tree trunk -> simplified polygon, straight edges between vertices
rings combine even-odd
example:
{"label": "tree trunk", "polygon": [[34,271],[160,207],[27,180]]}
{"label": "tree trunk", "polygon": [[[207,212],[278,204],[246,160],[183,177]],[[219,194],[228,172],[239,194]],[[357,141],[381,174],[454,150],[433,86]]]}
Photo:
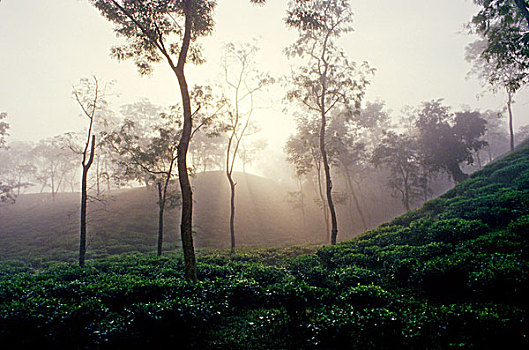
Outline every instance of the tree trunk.
{"label": "tree trunk", "polygon": [[457,161],[454,161],[449,164],[447,169],[450,174],[457,185],[463,181],[468,178],[468,175],[462,172]]}
{"label": "tree trunk", "polygon": [[327,204],[325,203],[325,199],[323,194],[321,176],[321,170],[319,166],[317,169],[318,193],[322,202],[322,207],[325,224],[326,228],[327,240],[329,242],[331,241],[331,237],[329,224],[329,220],[327,208]]}
{"label": "tree trunk", "polygon": [[80,220],[80,234],[79,257],[79,264],[82,268],[85,266],[86,244],[86,220],[87,198],[87,178],[88,168],[83,166],[81,188],[81,197]]}
{"label": "tree trunk", "polygon": [[182,199],[181,230],[181,236],[185,270],[185,277],[187,281],[193,282],[197,282],[196,262],[192,232],[192,216],[193,206],[192,191],[190,183],[187,165],[187,153],[191,136],[192,128],[192,115],[190,103],[190,98],[187,83],[184,73],[184,67],[191,37],[192,25],[191,4],[189,0],[184,2],[185,26],[185,30],[177,66],[173,68],[178,80],[181,94],[184,120],[182,132],[177,151],[178,156],[177,163]]}
{"label": "tree trunk", "polygon": [[96,196],[99,197],[100,197],[100,158],[99,154],[96,158]]}
{"label": "tree trunk", "polygon": [[304,202],[304,198],[302,181],[301,176],[298,176],[298,181],[300,193],[300,202],[302,213],[303,225],[303,229],[305,232],[306,228],[306,215]]}
{"label": "tree trunk", "polygon": [[509,119],[509,123],[510,143],[510,150],[513,151],[514,149],[514,134],[513,130],[512,111],[512,94],[508,89],[507,91],[508,99],[507,104]]}
{"label": "tree trunk", "polygon": [[412,209],[410,209],[409,200],[409,186],[407,181],[405,178],[404,188],[403,201],[404,207],[405,205],[406,212],[408,212]]}
{"label": "tree trunk", "polygon": [[84,160],[86,159],[86,152],[84,155],[82,165],[83,169],[82,170],[81,193],[80,225],[80,234],[79,257],[79,263],[80,267],[85,267],[86,245],[86,223],[87,201],[87,182],[88,172],[92,164],[94,158],[95,140],[95,135],[92,135],[92,142],[91,146],[90,155],[87,163],[85,164]]}
{"label": "tree trunk", "polygon": [[231,195],[230,200],[230,226],[231,248],[231,253],[235,253],[235,245],[236,247],[235,238],[234,222],[235,214],[235,188],[236,184],[233,180],[232,178],[232,174],[229,172],[227,172],[228,179],[230,186],[230,191]]}
{"label": "tree trunk", "polygon": [[325,177],[326,187],[326,192],[328,205],[331,217],[331,245],[335,245],[337,241],[337,232],[338,234],[337,219],[335,209],[332,197],[332,183],[330,171],[330,167],[328,162],[327,155],[325,147],[325,140],[326,120],[325,115],[326,114],[322,113],[322,117],[320,135],[320,150],[322,157]]}
{"label": "tree trunk", "polygon": [[158,195],[159,203],[158,201],[159,207],[159,213],[158,232],[158,236],[157,255],[160,256],[162,255],[163,247],[163,241],[164,219],[165,197],[165,196],[162,192],[162,187],[160,182],[157,182]]}

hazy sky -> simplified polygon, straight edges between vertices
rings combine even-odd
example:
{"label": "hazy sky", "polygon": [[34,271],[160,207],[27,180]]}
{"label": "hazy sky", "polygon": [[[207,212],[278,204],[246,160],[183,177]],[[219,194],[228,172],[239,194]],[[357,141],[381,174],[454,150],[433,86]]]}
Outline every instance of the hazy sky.
{"label": "hazy sky", "polygon": [[[115,107],[146,97],[156,104],[169,105],[179,101],[179,92],[175,78],[163,63],[157,66],[152,76],[141,78],[132,62],[119,63],[109,57],[110,47],[117,42],[111,26],[86,0],[1,0],[0,5],[0,111],[8,112],[8,121],[11,125],[10,140],[36,140],[69,131],[81,129],[85,124],[71,96],[72,87],[80,78],[94,74],[106,81],[116,80],[114,91],[120,95],[112,99]],[[377,70],[367,94],[367,100],[382,99],[390,109],[397,112],[405,105],[417,105],[423,101],[445,97],[446,103],[457,108],[463,105],[484,109],[501,109],[504,99],[501,94],[494,96],[488,94],[478,100],[475,95],[484,90],[476,80],[466,78],[470,67],[464,59],[464,48],[473,38],[465,34],[464,26],[477,11],[470,0],[354,0],[350,2],[355,13],[354,30],[340,41],[351,58],[358,61],[366,60]],[[223,43],[249,41],[256,38],[261,49],[258,55],[259,68],[276,76],[287,74],[290,70],[290,64],[281,51],[295,39],[296,33],[283,25],[286,0],[271,0],[263,7],[251,6],[247,0],[219,0],[215,15],[216,29],[213,35],[203,41],[208,64],[197,67],[187,66],[189,84],[212,82],[219,74],[220,49]],[[274,106],[257,111],[256,116],[263,130],[258,137],[269,139],[268,144],[279,144],[276,149],[280,149],[286,137],[295,131],[292,119],[282,111],[282,90],[278,87],[262,102],[262,106]],[[524,91],[517,95],[515,110],[515,128],[528,123],[529,99]]]}

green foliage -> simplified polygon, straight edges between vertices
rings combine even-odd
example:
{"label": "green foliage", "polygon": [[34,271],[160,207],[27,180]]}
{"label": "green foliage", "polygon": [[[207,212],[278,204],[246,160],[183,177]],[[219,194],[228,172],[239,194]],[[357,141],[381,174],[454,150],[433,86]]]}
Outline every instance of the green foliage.
{"label": "green foliage", "polygon": [[245,349],[340,348],[383,349],[498,348],[508,343],[513,348],[527,348],[529,276],[529,215],[527,211],[527,187],[520,186],[527,174],[529,147],[518,151],[484,169],[442,197],[427,203],[422,209],[410,212],[351,241],[317,249],[312,246],[254,250],[242,249],[234,254],[224,251],[201,251],[198,255],[199,283],[186,283],[182,274],[183,264],[181,254],[168,254],[161,257],[138,252],[90,260],[85,268],[62,262],[38,263],[10,261],[0,262],[0,340],[5,347],[113,348],[181,345],[185,347]]}

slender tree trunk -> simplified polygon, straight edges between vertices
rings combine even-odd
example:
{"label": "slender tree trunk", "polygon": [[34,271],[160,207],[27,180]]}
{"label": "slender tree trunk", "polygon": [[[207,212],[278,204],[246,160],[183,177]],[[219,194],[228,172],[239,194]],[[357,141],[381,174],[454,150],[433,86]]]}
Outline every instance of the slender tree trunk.
{"label": "slender tree trunk", "polygon": [[230,194],[231,192],[230,201],[230,228],[231,248],[230,252],[234,254],[236,245],[235,238],[234,220],[235,216],[235,190],[236,184],[233,180],[232,178],[232,174],[229,172],[227,172],[228,179],[230,186]]}
{"label": "slender tree trunk", "polygon": [[80,220],[80,234],[79,257],[79,264],[81,267],[85,267],[86,244],[86,222],[87,200],[87,184],[86,186],[87,178],[88,168],[83,166],[81,186],[81,197]]}
{"label": "slender tree trunk", "polygon": [[165,198],[165,194],[162,193],[162,186],[160,182],[158,180],[157,184],[158,194],[159,213],[158,232],[158,236],[157,255],[160,256],[162,255],[163,247],[163,242],[164,220]]}
{"label": "slender tree trunk", "polygon": [[321,179],[321,170],[319,166],[317,169],[318,192],[318,193],[322,202],[322,207],[323,213],[326,229],[327,238],[327,242],[331,242],[331,234],[329,224],[329,217],[327,209],[328,207],[325,200],[322,187],[323,185]]}
{"label": "slender tree trunk", "polygon": [[408,212],[412,209],[410,209],[409,200],[409,186],[407,180],[405,180],[404,187],[404,194],[403,203],[407,212]]}
{"label": "slender tree trunk", "polygon": [[95,135],[92,135],[92,142],[90,151],[90,155],[87,163],[84,162],[86,158],[86,152],[84,155],[82,165],[83,169],[82,170],[81,193],[80,225],[80,234],[79,257],[79,264],[81,267],[85,267],[86,245],[86,222],[87,200],[87,182],[88,172],[93,162],[94,157],[95,141]]}
{"label": "slender tree trunk", "polygon": [[428,172],[425,166],[420,166],[420,167],[422,171],[423,180],[422,183],[423,184],[422,188],[424,197],[423,198],[424,202],[426,202],[428,200],[429,188],[428,184],[429,182]]}
{"label": "slender tree trunk", "polygon": [[302,181],[301,176],[297,176],[298,180],[300,195],[300,203],[302,212],[303,226],[304,232],[306,229],[306,215],[304,201],[304,197]]}
{"label": "slender tree trunk", "polygon": [[[326,118],[325,113],[322,113],[321,127],[320,134],[320,151],[322,155],[326,186],[326,192],[328,205],[331,217],[331,245],[335,245],[337,241],[337,232],[338,234],[337,219],[335,209],[332,196],[332,183],[330,171],[325,144]],[[321,109],[324,111],[324,108]]]}
{"label": "slender tree trunk", "polygon": [[98,156],[96,158],[96,194],[98,198],[100,195],[100,158],[99,153]]}
{"label": "slender tree trunk", "polygon": [[184,257],[185,275],[186,280],[192,282],[197,282],[196,262],[192,232],[192,216],[193,206],[192,191],[190,183],[187,165],[187,153],[192,131],[192,115],[190,103],[190,98],[187,83],[184,72],[184,67],[191,37],[192,26],[191,1],[188,0],[184,2],[185,25],[185,29],[178,62],[177,66],[172,67],[177,77],[180,89],[182,101],[184,119],[182,132],[177,151],[178,156],[177,163],[182,199],[181,232],[182,245]]}
{"label": "slender tree trunk", "polygon": [[512,110],[512,94],[507,88],[507,92],[508,98],[507,104],[509,119],[509,123],[510,143],[510,150],[513,151],[514,149],[514,134],[513,129]]}

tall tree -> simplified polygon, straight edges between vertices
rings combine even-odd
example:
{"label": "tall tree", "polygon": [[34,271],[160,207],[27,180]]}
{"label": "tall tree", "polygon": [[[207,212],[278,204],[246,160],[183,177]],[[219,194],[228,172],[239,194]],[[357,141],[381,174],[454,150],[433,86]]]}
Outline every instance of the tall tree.
{"label": "tall tree", "polygon": [[258,50],[255,46],[248,44],[244,44],[237,46],[232,43],[225,45],[223,61],[224,77],[226,87],[227,125],[228,140],[226,152],[226,176],[228,180],[230,188],[230,230],[231,252],[234,252],[236,243],[235,238],[235,193],[236,183],[233,177],[234,168],[241,144],[241,141],[248,135],[251,119],[254,112],[255,104],[254,106],[255,95],[266,86],[274,81],[266,75],[259,74],[255,69],[254,56]]}
{"label": "tall tree", "polygon": [[336,244],[338,229],[335,207],[333,202],[331,172],[326,146],[326,131],[328,122],[334,110],[349,110],[351,116],[358,111],[368,83],[368,75],[373,72],[366,63],[358,65],[348,59],[345,53],[336,44],[336,39],[342,35],[351,31],[352,13],[348,1],[344,0],[333,1],[316,0],[312,1],[290,3],[287,19],[287,24],[298,30],[299,36],[295,43],[286,50],[288,57],[299,57],[308,61],[292,75],[291,82],[293,89],[286,94],[289,100],[296,101],[308,112],[307,117],[318,118],[320,122],[319,139],[319,148],[321,154],[326,187],[326,198],[331,218],[331,244]]}
{"label": "tall tree", "polygon": [[487,84],[494,93],[500,90],[504,90],[507,97],[505,102],[508,115],[508,127],[510,138],[510,147],[511,151],[514,149],[515,141],[513,122],[513,115],[512,106],[514,103],[514,97],[520,88],[527,84],[529,77],[529,69],[516,64],[505,65],[497,62],[502,58],[497,55],[486,56],[487,44],[486,40],[479,40],[467,46],[466,53],[466,57],[467,61],[471,62],[473,66],[471,73],[477,76]]}
{"label": "tall tree", "polygon": [[96,141],[96,136],[93,129],[94,123],[98,115],[99,110],[103,108],[106,103],[104,99],[104,87],[100,85],[99,81],[95,76],[90,79],[81,79],[80,83],[73,88],[73,95],[75,99],[82,111],[82,115],[87,118],[89,122],[87,130],[86,139],[82,152],[82,158],[81,162],[82,168],[81,191],[80,226],[79,263],[80,267],[84,267],[86,255],[86,222],[88,191],[87,186],[88,172],[94,160]]}
{"label": "tall tree", "polygon": [[192,212],[193,206],[192,191],[189,178],[187,162],[187,156],[192,130],[192,117],[191,102],[184,67],[188,59],[195,63],[202,63],[200,46],[196,44],[197,39],[211,33],[213,29],[213,22],[212,13],[216,2],[209,0],[181,0],[177,1],[157,0],[150,1],[132,0],[90,0],[106,18],[115,24],[115,30],[118,35],[126,38],[126,44],[112,49],[112,54],[120,60],[133,59],[142,75],[152,72],[154,63],[165,61],[171,69],[179,84],[183,111],[183,125],[178,147],[177,168],[182,197],[181,236],[184,256],[185,278],[189,281],[197,281],[195,256],[192,232]]}
{"label": "tall tree", "polygon": [[529,77],[529,19],[528,4],[526,0],[473,0],[479,7],[479,11],[472,19],[469,25],[472,32],[478,34],[481,38],[467,47],[467,58],[474,66],[472,72],[484,80],[495,90],[504,89],[507,95],[506,103],[509,117],[509,131],[511,139],[510,145],[512,151],[514,147],[514,135],[512,121],[512,109],[513,97],[520,88],[527,84]]}

